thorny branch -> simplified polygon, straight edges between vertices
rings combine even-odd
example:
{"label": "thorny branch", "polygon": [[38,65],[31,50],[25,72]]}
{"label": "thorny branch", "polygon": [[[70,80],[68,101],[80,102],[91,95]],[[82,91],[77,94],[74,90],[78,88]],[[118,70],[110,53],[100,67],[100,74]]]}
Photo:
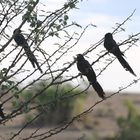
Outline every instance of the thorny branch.
{"label": "thorny branch", "polygon": [[[71,75],[69,74],[68,76],[59,80],[64,75],[66,75],[73,66],[75,64],[76,60],[65,62],[59,68],[55,66],[59,64],[65,59],[65,55],[69,53],[79,42],[84,35],[86,31],[90,26],[95,27],[94,25],[88,25],[79,33],[70,33],[69,30],[73,27],[82,27],[75,22],[69,23],[66,21],[62,22],[64,16],[67,21],[67,15],[70,10],[80,1],[76,0],[70,0],[66,3],[59,9],[53,12],[43,12],[43,17],[36,21],[39,15],[35,11],[35,10],[39,3],[39,0],[33,1],[32,0],[28,2],[23,0],[18,4],[19,0],[14,0],[8,4],[4,4],[0,2],[2,8],[0,17],[0,40],[4,41],[4,44],[1,44],[1,48],[0,51],[1,55],[0,62],[4,63],[5,60],[10,59],[14,56],[15,56],[10,63],[8,67],[2,69],[2,74],[3,74],[0,78],[0,86],[4,85],[9,80],[17,76],[18,74],[25,73],[25,77],[13,84],[12,84],[0,94],[0,98],[2,101],[2,106],[12,102],[15,97],[15,95],[20,97],[20,93],[28,89],[39,81],[43,79],[49,82],[43,87],[41,91],[33,95],[29,100],[24,102],[16,109],[10,113],[5,115],[7,116],[4,119],[0,120],[0,124],[6,124],[11,118],[11,120],[18,116],[23,114],[23,110],[25,106],[29,106],[29,111],[35,110],[43,106],[47,110],[48,106],[56,101],[56,99],[52,100],[46,104],[30,106],[35,99],[42,94],[46,90],[55,85],[59,88],[63,84],[67,83],[78,78],[81,74]],[[44,69],[44,73],[40,75],[30,82],[30,83],[23,86],[19,89],[16,88],[28,80],[33,78],[37,71],[37,69],[33,70],[33,72],[29,72],[23,69],[28,62],[28,58],[22,61],[26,53],[22,53],[22,49],[17,49],[18,46],[11,44],[14,36],[11,34],[6,34],[7,30],[13,28],[12,23],[16,17],[21,15],[24,17],[18,27],[19,29],[26,25],[29,30],[27,37],[27,41],[29,42],[29,46],[33,48],[33,53],[39,56],[40,62],[40,66]],[[46,139],[61,132],[66,129],[76,120],[88,114],[93,111],[95,106],[105,101],[103,100],[98,101],[89,108],[74,117],[68,122],[43,133],[39,133],[41,129],[37,129],[26,138],[23,138],[23,140],[35,139],[42,140]],[[119,44],[119,46],[124,45],[129,45],[124,52],[128,50],[138,42],[140,33],[139,31],[138,33],[131,35],[126,39]],[[42,46],[42,44],[52,37],[59,39],[61,43],[55,43],[56,49],[53,50],[53,52],[49,53]],[[30,122],[26,123],[25,125],[9,138],[9,140],[13,140],[23,132],[27,126],[31,125],[44,112],[39,112],[41,113],[35,115]],[[89,89],[90,85],[88,85],[85,89],[75,94],[65,94],[65,96],[56,97],[61,101],[66,100],[80,95],[85,93]],[[86,55],[90,54],[93,50],[97,49],[103,42],[103,38],[87,49],[83,54]],[[112,33],[118,33],[122,28],[125,23],[131,19],[135,12],[135,9],[130,16],[129,16],[121,23],[114,29]],[[132,82],[106,98],[106,100],[135,84],[139,82],[140,78],[138,78]],[[115,58],[111,58],[111,59],[100,71],[97,76],[100,76],[108,67],[108,66],[114,62]],[[105,53],[98,56],[96,60],[92,62],[92,66],[97,63],[108,55],[108,52]],[[79,84],[67,92],[71,93],[81,85]],[[40,23],[38,26],[29,26],[30,22],[33,25],[33,22]],[[10,51],[7,47],[11,45]],[[24,15],[28,14],[25,12],[29,12],[27,17]],[[31,8],[29,11],[26,9]],[[37,15],[35,18],[33,15]],[[35,21],[32,21],[33,17]],[[30,4],[32,5],[30,8]],[[17,68],[16,70],[15,65]]]}
{"label": "thorny branch", "polygon": [[[80,118],[85,116],[86,115],[90,113],[94,110],[95,106],[105,101],[105,100],[102,100],[98,101],[91,106],[87,109],[81,113],[72,118],[69,122],[62,126],[59,126],[55,128],[49,130],[49,131],[39,134],[36,134],[36,136],[34,132],[34,135],[31,136],[23,139],[24,140],[33,139],[38,138],[38,140],[43,140],[59,133],[66,129],[76,120]],[[108,99],[117,94],[122,93],[120,92],[130,87],[136,83],[140,81],[140,78],[137,79],[133,81],[129,84],[123,87],[116,92],[111,94],[112,95],[107,96],[106,99],[106,100]]]}

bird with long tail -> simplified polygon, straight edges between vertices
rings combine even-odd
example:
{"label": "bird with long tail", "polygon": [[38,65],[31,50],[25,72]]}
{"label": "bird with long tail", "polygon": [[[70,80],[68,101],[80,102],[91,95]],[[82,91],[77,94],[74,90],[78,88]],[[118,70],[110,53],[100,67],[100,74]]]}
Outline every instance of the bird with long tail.
{"label": "bird with long tail", "polygon": [[37,67],[40,71],[42,74],[42,69],[41,69],[37,60],[35,56],[31,50],[28,44],[26,39],[25,38],[21,33],[22,31],[19,29],[15,29],[13,33],[14,35],[14,39],[18,46],[22,46],[27,56],[33,67],[34,69],[37,65]]}
{"label": "bird with long tail", "polygon": [[87,78],[89,82],[97,93],[100,98],[105,99],[105,93],[102,88],[100,84],[99,84],[97,80],[96,75],[92,67],[89,63],[83,56],[82,54],[78,54],[76,59],[77,61],[77,67],[81,74],[87,77]]}
{"label": "bird with long tail", "polygon": [[112,34],[110,33],[106,33],[105,35],[104,42],[104,46],[108,52],[113,54],[113,55],[117,57],[118,61],[119,61],[126,71],[128,71],[135,76],[136,76],[136,75],[133,70],[128,63],[123,57],[124,55],[119,48],[118,44],[116,42],[113,38]]}

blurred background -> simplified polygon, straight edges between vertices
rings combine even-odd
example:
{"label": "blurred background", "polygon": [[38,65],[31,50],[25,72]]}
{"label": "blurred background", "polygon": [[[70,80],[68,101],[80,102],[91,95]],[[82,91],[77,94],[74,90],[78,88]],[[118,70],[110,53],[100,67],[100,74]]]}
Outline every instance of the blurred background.
{"label": "blurred background", "polygon": [[[33,15],[27,24],[23,24],[22,28],[25,38],[33,31],[33,35],[31,35],[31,46],[34,50],[37,45],[36,40],[41,44],[35,53],[44,72],[41,76],[39,72],[31,67],[23,54],[23,59],[19,60],[18,64],[12,65],[13,60],[19,58],[20,54],[20,48],[16,47],[15,42],[11,41],[10,47],[5,49],[7,50],[1,54],[0,60],[1,62],[0,80],[0,101],[2,102],[5,118],[0,120],[0,140],[44,140],[42,139],[56,140],[139,140],[140,136],[140,82],[139,84],[140,76],[140,65],[139,56],[140,48],[139,35],[140,29],[139,25],[140,21],[140,10],[139,8],[140,2],[136,0],[131,1],[123,0],[125,1],[99,0],[88,0],[76,1],[73,5],[74,0],[40,0],[34,12],[40,15],[38,20],[43,21],[44,17],[48,17],[48,19],[37,31],[42,31],[37,40],[34,37],[36,27],[32,21],[39,17]],[[108,32],[112,32],[117,29],[113,37],[119,45],[126,39],[127,43],[120,46],[120,50],[124,51],[129,48],[125,53],[125,58],[132,67],[137,76],[135,77],[125,70],[115,58],[110,54],[102,58],[93,65],[98,80],[105,92],[108,98],[102,101],[97,94],[87,81],[86,77],[80,77],[75,62],[75,56],[79,53],[86,53],[85,57],[90,63],[94,63],[106,51],[103,45],[103,37]],[[19,27],[24,20],[25,16],[31,10],[34,0],[12,1],[8,0],[8,2],[0,1],[0,13],[7,10],[5,4],[9,5],[15,1],[15,6],[6,18],[6,22],[2,22],[4,15],[0,15],[1,47],[9,41],[15,26]],[[64,11],[59,15],[56,14],[61,7],[67,8],[66,2],[69,2],[70,11]],[[23,12],[25,7],[16,8],[24,3],[26,8],[28,8],[27,13]],[[15,12],[23,8],[22,12],[15,15],[10,14]],[[66,32],[58,34],[60,27]],[[19,67],[26,61],[27,63],[20,70]],[[51,22],[55,16],[58,18],[58,20]],[[13,16],[14,20],[8,21]],[[45,38],[40,38],[46,33]],[[72,23],[74,27],[68,26]],[[99,44],[95,50],[96,43]],[[52,15],[54,16],[52,19],[49,19]],[[68,42],[69,38],[72,42]],[[13,77],[12,75],[17,70]],[[51,29],[51,32],[47,32]],[[136,42],[132,42],[136,39]]]}

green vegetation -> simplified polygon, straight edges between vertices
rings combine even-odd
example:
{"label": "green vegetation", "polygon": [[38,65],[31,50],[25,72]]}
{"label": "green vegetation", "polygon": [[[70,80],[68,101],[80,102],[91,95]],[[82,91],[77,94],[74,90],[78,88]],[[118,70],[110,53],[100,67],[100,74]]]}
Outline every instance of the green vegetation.
{"label": "green vegetation", "polygon": [[[74,95],[81,92],[81,91],[77,89],[76,89],[69,84],[63,85],[55,85],[50,87],[45,90],[46,86],[47,88],[47,83],[45,82],[39,82],[33,86],[29,89],[22,92],[13,102],[13,110],[18,108],[21,104],[26,102],[30,100],[34,96],[38,94],[40,94],[31,102],[30,106],[25,106],[23,110],[22,110],[25,114],[26,112],[25,118],[25,122],[30,121],[31,121],[34,116],[36,116],[36,113],[41,113],[40,117],[34,122],[34,124],[39,125],[51,125],[63,123],[67,121],[78,113],[80,114],[83,103],[84,96],[85,95],[81,94],[77,96]],[[37,106],[38,106],[35,110],[31,111],[31,108]],[[70,96],[74,96],[72,97],[70,99]]]}
{"label": "green vegetation", "polygon": [[[124,101],[124,106],[126,107],[128,112],[126,117],[122,117],[122,116],[118,118],[115,120],[118,126],[118,131],[114,136],[110,137],[111,136],[103,138],[99,137],[98,133],[99,132],[95,129],[94,128],[92,132],[85,133],[82,139],[83,140],[139,140],[140,136],[140,116],[136,109],[131,101],[127,100]],[[105,117],[103,116],[101,115],[101,117]]]}
{"label": "green vegetation", "polygon": [[119,129],[118,133],[112,138],[108,138],[105,140],[139,140],[140,136],[140,116],[137,111],[135,107],[134,106],[131,101],[126,100],[125,103],[126,108],[127,106],[128,114],[126,118],[125,117],[121,117],[117,119],[117,122]]}

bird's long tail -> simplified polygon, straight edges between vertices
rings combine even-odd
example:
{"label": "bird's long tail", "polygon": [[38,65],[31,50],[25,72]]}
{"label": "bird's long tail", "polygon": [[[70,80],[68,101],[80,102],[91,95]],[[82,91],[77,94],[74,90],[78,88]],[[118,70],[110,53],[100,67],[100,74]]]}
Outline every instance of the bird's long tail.
{"label": "bird's long tail", "polygon": [[98,96],[102,98],[103,99],[105,99],[105,94],[100,84],[96,81],[97,82],[91,83],[91,84],[95,91],[97,92]]}
{"label": "bird's long tail", "polygon": [[125,69],[127,71],[128,71],[135,76],[136,76],[136,75],[130,66],[127,62],[123,57],[124,56],[118,55],[116,56],[121,64]]}
{"label": "bird's long tail", "polygon": [[23,47],[28,58],[34,68],[35,68],[35,64],[40,71],[42,74],[42,70],[39,65],[36,58],[30,49],[30,47],[29,46],[25,46]]}

